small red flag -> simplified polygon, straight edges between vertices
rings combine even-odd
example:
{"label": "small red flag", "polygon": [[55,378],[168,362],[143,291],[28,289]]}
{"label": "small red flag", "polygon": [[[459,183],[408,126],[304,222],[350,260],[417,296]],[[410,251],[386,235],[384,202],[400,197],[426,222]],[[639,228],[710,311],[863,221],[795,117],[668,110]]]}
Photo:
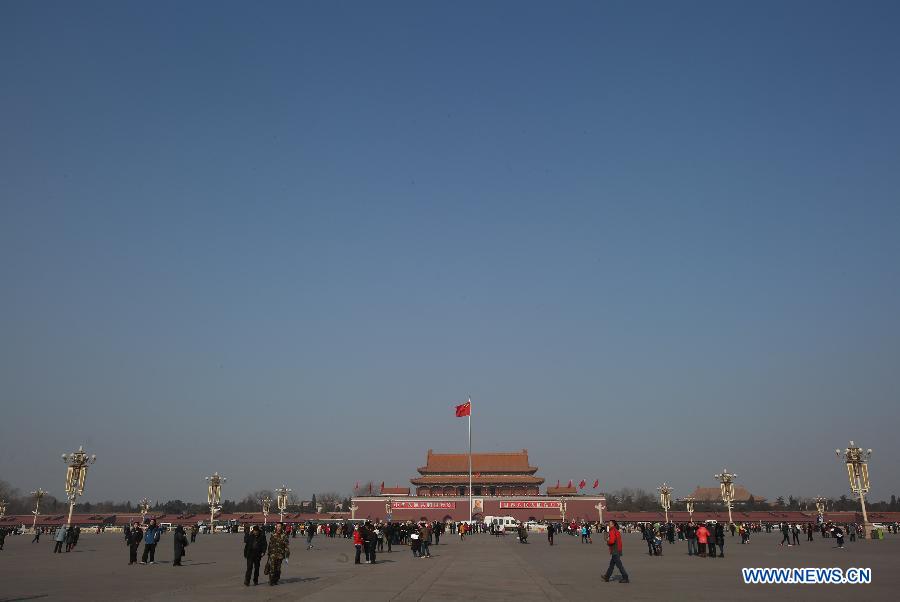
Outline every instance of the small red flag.
{"label": "small red flag", "polygon": [[560,486],[560,480],[558,479],[556,487],[559,488]]}
{"label": "small red flag", "polygon": [[355,485],[354,489],[357,490],[359,489],[359,482],[358,480],[355,484]]}
{"label": "small red flag", "polygon": [[573,486],[573,481],[570,479],[568,483],[567,488],[572,488]]}
{"label": "small red flag", "polygon": [[595,489],[598,488],[599,484],[599,479],[596,479],[593,484],[593,488]]}
{"label": "small red flag", "polygon": [[381,484],[381,492],[383,492],[385,487],[385,482],[382,481]]}
{"label": "small red flag", "polygon": [[586,481],[583,479],[582,479],[579,484],[580,489],[584,489],[586,485]]}
{"label": "small red flag", "polygon": [[373,486],[371,482],[369,484],[369,494],[371,495],[373,492]]}
{"label": "small red flag", "polygon": [[456,417],[461,417],[470,416],[471,412],[471,402],[470,400],[463,404],[457,405],[455,409],[456,413]]}

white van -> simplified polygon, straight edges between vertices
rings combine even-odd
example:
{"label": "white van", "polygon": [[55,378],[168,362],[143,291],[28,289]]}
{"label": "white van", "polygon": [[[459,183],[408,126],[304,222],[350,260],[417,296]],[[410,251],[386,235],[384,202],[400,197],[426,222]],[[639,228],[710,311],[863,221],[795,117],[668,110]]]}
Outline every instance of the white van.
{"label": "white van", "polygon": [[485,516],[485,523],[489,525],[493,525],[497,528],[502,526],[505,531],[514,530],[518,527],[519,521],[513,517],[507,516]]}

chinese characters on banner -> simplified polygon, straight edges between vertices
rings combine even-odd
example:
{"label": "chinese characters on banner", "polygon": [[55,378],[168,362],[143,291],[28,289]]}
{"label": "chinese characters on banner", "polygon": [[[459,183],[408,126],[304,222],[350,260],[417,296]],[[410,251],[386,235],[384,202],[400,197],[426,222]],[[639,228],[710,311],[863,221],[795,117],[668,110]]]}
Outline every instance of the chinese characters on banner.
{"label": "chinese characters on banner", "polygon": [[425,501],[395,501],[391,503],[392,509],[456,509],[456,502],[448,501],[437,502]]}
{"label": "chinese characters on banner", "polygon": [[557,501],[500,501],[500,509],[561,509],[561,503]]}

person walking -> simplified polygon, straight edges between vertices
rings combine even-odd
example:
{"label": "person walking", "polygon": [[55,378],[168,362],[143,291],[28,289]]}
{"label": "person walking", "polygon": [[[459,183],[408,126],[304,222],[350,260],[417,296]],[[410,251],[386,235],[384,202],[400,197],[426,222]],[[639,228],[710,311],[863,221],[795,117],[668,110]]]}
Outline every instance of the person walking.
{"label": "person walking", "polygon": [[547,525],[547,538],[550,546],[554,546],[554,538],[555,530],[554,525],[552,522]]}
{"label": "person walking", "polygon": [[312,543],[315,532],[316,526],[311,520],[306,522],[306,532],[307,550],[311,550],[313,546]]}
{"label": "person walking", "polygon": [[814,531],[813,524],[809,522],[806,528],[807,536],[807,541],[812,543],[813,539],[813,533]]}
{"label": "person walking", "polygon": [[244,581],[244,586],[249,586],[252,575],[253,585],[258,585],[260,566],[262,556],[266,553],[267,548],[267,544],[265,536],[261,531],[258,525],[254,525],[250,531],[245,528],[244,541],[244,549],[243,554],[246,560],[246,569]]}
{"label": "person walking", "polygon": [[156,519],[151,519],[144,533],[144,548],[142,556],[141,564],[155,564],[155,550],[160,538],[163,529],[157,525]]}
{"label": "person walking", "polygon": [[617,567],[621,575],[620,583],[630,583],[629,577],[621,561],[621,557],[623,549],[622,540],[616,520],[609,520],[608,535],[607,543],[609,547],[610,561],[607,573],[601,577],[605,582],[609,582],[615,567]]}
{"label": "person walking", "polygon": [[36,527],[34,536],[31,542],[32,543],[39,543],[40,537],[42,533],[43,529],[44,528],[37,528]]}
{"label": "person walking", "polygon": [[62,525],[57,528],[54,538],[55,544],[54,548],[53,553],[62,553],[62,546],[66,536],[67,525]]}
{"label": "person walking", "polygon": [[74,546],[75,542],[75,527],[73,526],[67,529],[65,533],[65,550],[67,553],[71,551]]}
{"label": "person walking", "polygon": [[174,549],[173,566],[182,566],[181,559],[185,554],[185,548],[189,545],[188,538],[182,525],[178,525],[175,529],[173,540],[174,542]]}
{"label": "person walking", "polygon": [[646,542],[648,546],[648,554],[653,557],[654,553],[654,541],[655,535],[653,525],[649,524],[642,525],[642,532],[643,538]]}
{"label": "person walking", "polygon": [[432,533],[432,529],[430,523],[424,521],[420,530],[420,535],[422,542],[422,557],[429,558],[431,557],[430,548]]}
{"label": "person walking", "polygon": [[270,586],[277,585],[281,575],[282,562],[290,556],[289,541],[283,530],[283,525],[278,522],[268,544],[268,562]]}
{"label": "person walking", "polygon": [[783,535],[783,539],[779,545],[782,546],[787,543],[789,547],[792,547],[790,536],[789,526],[787,522],[781,522],[781,531]]}
{"label": "person walking", "polygon": [[392,554],[392,546],[393,540],[395,536],[395,527],[392,522],[388,522],[384,528],[384,536],[386,541],[387,547],[387,552]]}
{"label": "person walking", "polygon": [[128,531],[128,536],[126,540],[126,544],[129,549],[129,565],[137,564],[137,552],[143,537],[143,532],[136,520]]}

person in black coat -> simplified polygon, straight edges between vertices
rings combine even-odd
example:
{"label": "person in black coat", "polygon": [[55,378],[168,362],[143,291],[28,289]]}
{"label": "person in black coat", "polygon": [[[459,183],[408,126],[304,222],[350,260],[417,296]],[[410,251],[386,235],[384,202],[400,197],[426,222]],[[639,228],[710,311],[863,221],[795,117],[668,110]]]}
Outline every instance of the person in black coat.
{"label": "person in black coat", "polygon": [[719,549],[719,558],[724,557],[725,535],[725,529],[723,523],[717,523],[715,527],[715,537],[716,543]]}
{"label": "person in black coat", "polygon": [[185,549],[188,545],[188,539],[183,526],[179,525],[175,528],[174,539],[174,553],[173,566],[182,566],[181,559],[185,554]]}
{"label": "person in black coat", "polygon": [[265,536],[260,530],[259,525],[254,525],[251,531],[245,527],[244,536],[244,557],[246,558],[247,564],[244,582],[245,586],[249,586],[252,573],[254,585],[258,585],[258,581],[261,559],[267,549],[267,544]]}
{"label": "person in black coat", "polygon": [[137,564],[137,553],[143,537],[143,532],[138,522],[134,522],[132,527],[129,529],[126,542],[129,548],[129,565]]}

